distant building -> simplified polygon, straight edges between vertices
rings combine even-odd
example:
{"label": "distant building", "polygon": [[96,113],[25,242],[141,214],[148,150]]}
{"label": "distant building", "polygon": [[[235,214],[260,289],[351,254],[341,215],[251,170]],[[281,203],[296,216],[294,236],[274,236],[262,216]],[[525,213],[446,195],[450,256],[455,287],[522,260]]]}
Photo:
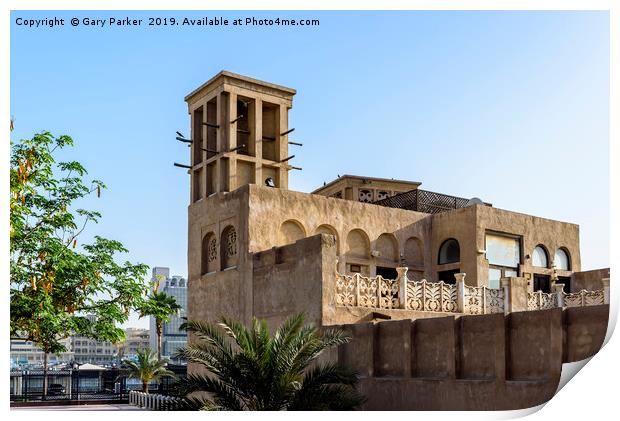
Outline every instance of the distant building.
{"label": "distant building", "polygon": [[[71,337],[71,345],[74,355],[74,361],[79,364],[87,363],[101,365],[111,365],[118,362],[118,350],[116,345],[108,341],[102,341],[87,337],[85,336],[77,335]],[[92,320],[96,317],[89,314],[88,318]]]}
{"label": "distant building", "polygon": [[[11,367],[34,366],[43,366],[44,355],[43,351],[31,341],[12,339],[10,343],[10,357]],[[49,354],[48,359],[48,364],[53,365],[60,363],[72,361],[74,359],[74,355],[71,349],[71,342],[69,338],[62,341],[67,349],[67,351],[57,355],[53,354]]]}
{"label": "distant building", "polygon": [[[70,363],[74,362],[81,364],[111,365],[117,363],[119,358],[119,346],[108,341],[103,341],[80,335],[75,335],[61,340],[67,350],[57,355],[49,353],[48,360],[50,366],[62,363]],[[42,366],[44,357],[43,351],[31,341],[12,339],[10,346],[10,359],[11,367],[36,366]],[[126,346],[130,355],[135,354],[135,350],[139,347],[149,347],[149,332],[145,329],[137,329],[129,328],[126,342],[120,346]],[[87,315],[91,322],[95,320],[95,315]]]}
{"label": "distant building", "polygon": [[148,329],[134,328],[127,328],[125,331],[125,341],[118,345],[118,354],[119,358],[130,358],[135,356],[141,350],[151,348],[150,339],[150,333]]}
{"label": "distant building", "polygon": [[[179,329],[187,313],[187,279],[177,275],[170,277],[170,272],[169,268],[163,267],[154,267],[152,271],[152,280],[157,281],[159,276],[159,291],[167,294],[173,296],[182,308],[178,315],[173,315],[169,323],[164,323],[162,331],[162,357],[166,357],[171,360],[178,361],[175,357],[178,349],[186,344],[187,340],[187,335],[185,331]],[[155,320],[152,316],[150,319],[150,339],[152,348],[157,350],[157,336],[155,324]]]}

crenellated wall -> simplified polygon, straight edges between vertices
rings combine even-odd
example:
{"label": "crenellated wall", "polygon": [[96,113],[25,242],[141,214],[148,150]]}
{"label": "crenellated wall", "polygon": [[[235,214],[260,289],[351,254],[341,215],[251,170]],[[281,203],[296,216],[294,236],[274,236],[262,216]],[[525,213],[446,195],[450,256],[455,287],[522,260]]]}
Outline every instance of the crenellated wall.
{"label": "crenellated wall", "polygon": [[512,313],[508,315],[498,314],[410,320],[383,321],[376,323],[363,323],[339,326],[351,334],[353,341],[339,348],[338,361],[357,370],[361,377],[359,387],[368,400],[363,409],[374,410],[500,410],[527,408],[546,402],[553,396],[558,386],[563,363],[581,360],[594,355],[601,347],[606,333],[609,305]]}

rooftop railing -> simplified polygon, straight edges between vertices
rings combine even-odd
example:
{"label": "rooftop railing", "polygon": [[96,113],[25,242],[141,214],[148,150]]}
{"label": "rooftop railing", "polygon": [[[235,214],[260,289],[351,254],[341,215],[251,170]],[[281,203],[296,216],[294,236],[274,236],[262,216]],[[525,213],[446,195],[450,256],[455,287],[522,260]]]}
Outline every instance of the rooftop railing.
{"label": "rooftop railing", "polygon": [[[444,212],[450,210],[467,207],[471,204],[469,199],[419,189],[415,189],[410,191],[401,193],[372,203],[387,207],[397,208],[415,211],[432,214]],[[493,206],[489,203],[483,203],[487,206]]]}

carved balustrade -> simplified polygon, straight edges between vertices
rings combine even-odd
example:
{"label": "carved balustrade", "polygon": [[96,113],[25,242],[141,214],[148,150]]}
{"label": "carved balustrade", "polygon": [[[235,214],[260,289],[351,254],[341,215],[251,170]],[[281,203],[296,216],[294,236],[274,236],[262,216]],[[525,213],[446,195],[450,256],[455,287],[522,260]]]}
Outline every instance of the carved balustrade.
{"label": "carved balustrade", "polygon": [[[464,284],[465,274],[456,274],[456,285],[443,282],[430,282],[426,280],[412,281],[407,278],[407,268],[397,268],[398,274],[397,279],[386,279],[381,276],[367,277],[360,274],[346,275],[336,272],[335,299],[337,306],[382,309],[401,309],[426,312],[476,314],[507,313],[511,311],[508,298],[510,293],[509,283],[505,283],[500,289],[495,289],[484,286],[477,287]],[[527,292],[527,310],[541,310],[559,307],[574,307],[605,304],[609,303],[607,281],[606,288],[602,290],[592,291],[583,290],[575,293],[564,293],[560,284],[555,285],[555,292],[547,293],[541,291]]]}
{"label": "carved balustrade", "polygon": [[456,285],[448,284],[441,281],[437,283],[429,282],[424,279],[420,281],[407,281],[407,289],[406,309],[412,310],[436,312],[457,312],[457,290]]}

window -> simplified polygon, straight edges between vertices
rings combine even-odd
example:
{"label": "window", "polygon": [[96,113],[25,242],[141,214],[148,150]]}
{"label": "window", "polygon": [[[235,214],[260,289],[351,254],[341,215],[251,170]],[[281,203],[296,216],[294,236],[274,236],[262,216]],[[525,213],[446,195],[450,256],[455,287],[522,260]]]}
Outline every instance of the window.
{"label": "window", "polygon": [[540,245],[538,245],[534,250],[532,256],[532,265],[536,267],[548,268],[548,258],[547,253],[544,247]]}
{"label": "window", "polygon": [[554,263],[555,267],[559,270],[566,270],[566,271],[570,270],[570,261],[568,253],[564,248],[561,248],[556,251],[554,258]]}
{"label": "window", "polygon": [[373,201],[373,190],[364,189],[360,189],[358,192],[358,200],[361,202],[368,203],[372,203]]}
{"label": "window", "polygon": [[212,272],[216,270],[217,248],[217,241],[214,232],[210,232],[204,236],[202,243],[201,256],[201,272],[204,276],[204,274]]}
{"label": "window", "polygon": [[500,288],[500,279],[508,277],[517,277],[521,254],[520,249],[520,238],[515,236],[487,233],[485,238],[486,246],[486,257],[489,263],[488,282],[488,287],[496,289]]}
{"label": "window", "polygon": [[455,239],[448,239],[442,243],[439,252],[439,256],[438,263],[443,264],[456,263],[460,261],[460,249],[458,241]]}
{"label": "window", "polygon": [[237,262],[237,236],[235,228],[232,226],[227,226],[222,232],[220,240],[220,256],[221,260],[222,270],[228,268],[236,266]]}
{"label": "window", "polygon": [[486,234],[486,257],[490,265],[494,265],[517,268],[520,262],[520,246],[519,238],[508,236],[492,234]]}
{"label": "window", "polygon": [[502,269],[491,268],[490,266],[489,270],[488,279],[488,287],[497,289],[500,285],[500,280],[502,275],[501,270]]}
{"label": "window", "polygon": [[377,194],[377,200],[381,200],[385,199],[389,197],[389,192],[387,191],[378,191]]}
{"label": "window", "polygon": [[488,278],[488,288],[499,289],[500,287],[500,282],[501,278],[516,277],[518,276],[518,272],[516,270],[505,268],[489,267]]}

